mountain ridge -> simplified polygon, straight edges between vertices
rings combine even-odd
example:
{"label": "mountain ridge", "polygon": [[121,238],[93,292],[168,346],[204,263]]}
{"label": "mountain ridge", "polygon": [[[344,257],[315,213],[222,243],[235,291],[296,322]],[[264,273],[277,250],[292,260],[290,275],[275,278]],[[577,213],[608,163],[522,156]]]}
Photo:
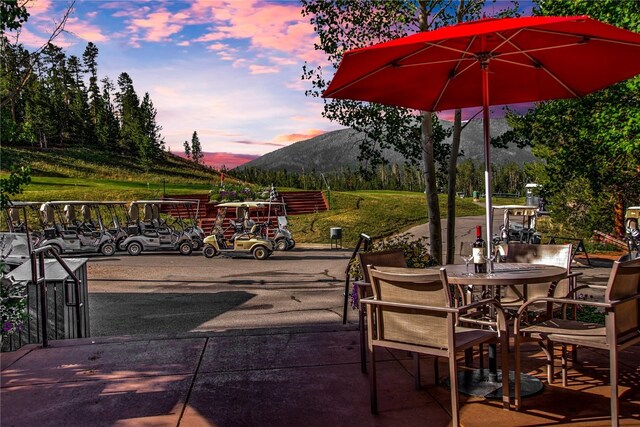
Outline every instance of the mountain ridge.
{"label": "mountain ridge", "polygon": [[[329,172],[345,167],[358,169],[360,163],[357,158],[360,152],[358,146],[360,141],[364,138],[364,134],[349,128],[344,128],[301,141],[279,149],[243,164],[235,169],[240,170],[251,167],[270,170],[284,169],[290,172],[296,172],[300,173],[304,171]],[[462,131],[460,150],[463,154],[459,159],[459,163],[469,158],[477,164],[484,165],[484,138],[482,120],[471,120]],[[531,152],[531,147],[526,147],[521,149],[514,146],[506,149],[491,147],[491,159],[493,164],[502,165],[513,162],[522,165],[527,163],[540,161]],[[498,136],[510,129],[505,119],[492,119],[490,127],[492,136]],[[404,164],[408,160],[392,149],[383,150],[383,157],[391,163]],[[453,123],[444,121],[444,127],[451,127]],[[444,141],[451,144],[451,136]]]}

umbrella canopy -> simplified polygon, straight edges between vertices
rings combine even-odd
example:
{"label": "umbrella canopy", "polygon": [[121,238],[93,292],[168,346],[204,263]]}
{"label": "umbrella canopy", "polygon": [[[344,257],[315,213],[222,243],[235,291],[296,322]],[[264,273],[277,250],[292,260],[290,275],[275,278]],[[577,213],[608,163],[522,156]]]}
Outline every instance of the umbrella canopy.
{"label": "umbrella canopy", "polygon": [[483,116],[485,147],[485,182],[487,227],[487,243],[491,248],[491,193],[489,135],[489,106],[563,98],[579,97],[640,74],[640,34],[609,25],[585,16],[568,17],[529,17],[479,20],[420,33],[372,46],[346,52],[337,72],[322,97],[359,100],[434,112],[448,109],[484,106]]}
{"label": "umbrella canopy", "polygon": [[428,111],[482,106],[482,64],[488,67],[489,105],[497,105],[583,96],[640,73],[640,34],[615,27],[584,16],[572,17],[533,17],[478,20],[420,33],[368,47],[346,52],[335,76],[323,96],[367,101]]}

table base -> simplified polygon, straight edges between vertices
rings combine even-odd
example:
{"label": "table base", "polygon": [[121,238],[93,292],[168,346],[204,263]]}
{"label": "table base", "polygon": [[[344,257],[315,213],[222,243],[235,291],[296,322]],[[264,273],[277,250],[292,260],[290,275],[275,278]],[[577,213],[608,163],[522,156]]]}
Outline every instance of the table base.
{"label": "table base", "polygon": [[[491,399],[502,399],[502,376],[499,370],[496,381],[489,381],[489,369],[477,370],[458,371],[458,391],[463,394],[473,396],[480,396]],[[536,377],[526,374],[521,374],[521,396],[524,397],[535,395],[543,390],[543,383]],[[509,394],[511,399],[515,397],[515,375],[514,371],[509,371]],[[444,381],[447,386],[450,386],[450,382],[448,378]]]}

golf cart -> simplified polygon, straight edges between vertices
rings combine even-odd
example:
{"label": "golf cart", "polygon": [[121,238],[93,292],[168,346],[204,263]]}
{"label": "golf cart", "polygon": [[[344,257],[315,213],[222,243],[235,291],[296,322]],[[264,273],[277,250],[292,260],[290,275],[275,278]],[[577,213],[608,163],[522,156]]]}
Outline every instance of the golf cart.
{"label": "golf cart", "polygon": [[119,246],[135,257],[144,251],[178,251],[183,255],[190,255],[197,244],[194,241],[186,231],[189,227],[181,215],[174,217],[166,215],[162,217],[160,213],[161,208],[175,207],[178,214],[178,207],[190,202],[170,200],[141,200],[131,202],[128,213],[129,218],[127,228],[127,236]]}
{"label": "golf cart", "polygon": [[[105,201],[101,202],[96,202],[96,209],[100,212],[100,216],[103,220],[103,225],[112,236],[116,244],[117,250],[125,250],[121,245],[124,240],[127,236],[127,229],[126,227],[128,218],[127,207],[127,202],[121,201]],[[87,227],[91,227],[90,222]]]}
{"label": "golf cart", "polygon": [[[218,205],[218,211],[211,235],[204,239],[203,254],[209,259],[221,254],[252,254],[255,259],[262,260],[267,258],[273,253],[274,247],[273,243],[266,238],[268,232],[266,223],[253,221],[250,217],[250,208],[266,207],[269,202],[233,202]],[[225,227],[225,219],[230,209],[235,212],[236,218],[229,221],[229,225]]]}
{"label": "golf cart", "polygon": [[39,210],[43,202],[26,202],[16,201],[9,204],[4,211],[5,219],[9,233],[26,233],[27,231],[34,233],[34,228],[27,224],[34,223],[34,219],[40,220]]}
{"label": "golf cart", "polygon": [[196,251],[202,249],[205,236],[203,229],[198,224],[199,200],[163,199],[163,203],[161,211],[167,213],[171,216],[179,219],[180,226],[185,234],[191,238],[193,243],[193,250]]}
{"label": "golf cart", "polygon": [[[286,204],[282,202],[269,201],[264,203],[268,208],[266,223],[268,228],[266,236],[273,241],[275,250],[282,251],[292,250],[295,246],[295,242],[289,229],[288,228],[288,221],[286,213]],[[276,217],[276,228],[271,228],[272,221],[272,217]],[[264,202],[256,202],[260,204]]]}
{"label": "golf cart", "polygon": [[503,210],[503,223],[500,227],[499,234],[493,236],[493,243],[499,252],[500,257],[506,256],[506,247],[509,242],[514,242],[538,244],[542,242],[542,235],[535,229],[538,212],[538,206],[530,205],[494,205],[492,208],[492,218],[494,217],[496,210]]}
{"label": "golf cart", "polygon": [[0,257],[10,269],[17,267],[28,260],[33,249],[37,247],[42,238],[41,229],[37,226],[34,228],[31,224],[39,224],[39,209],[43,202],[10,202],[8,206],[4,209],[4,214],[8,232],[4,233],[0,233]]}
{"label": "golf cart", "polygon": [[[100,253],[106,256],[112,256],[116,250],[115,240],[103,224],[101,215],[98,206],[101,202],[90,201],[54,201],[42,204],[40,208],[41,220],[43,227],[43,239],[40,243],[40,246],[50,245],[58,254],[75,253]],[[77,216],[76,209],[79,209],[80,216]]]}
{"label": "golf cart", "polygon": [[625,215],[625,226],[626,234],[625,238],[627,242],[629,254],[632,255],[635,251],[635,257],[640,256],[640,229],[639,225],[640,219],[640,206],[634,206],[628,208]]}

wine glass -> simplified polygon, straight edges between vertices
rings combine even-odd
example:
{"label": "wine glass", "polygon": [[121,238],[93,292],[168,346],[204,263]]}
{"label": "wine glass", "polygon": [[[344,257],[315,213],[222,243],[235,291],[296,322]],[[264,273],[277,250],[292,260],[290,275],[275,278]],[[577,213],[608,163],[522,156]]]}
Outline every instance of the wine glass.
{"label": "wine glass", "polygon": [[[489,251],[488,247],[487,249],[487,254],[483,251],[481,251],[481,256],[484,261],[493,265],[493,263],[496,259],[498,255],[499,251],[495,248],[494,249],[490,254]],[[492,272],[487,274],[489,275],[487,276],[496,276],[493,272],[493,268],[492,268],[488,270]]]}
{"label": "wine glass", "polygon": [[466,268],[466,275],[469,275],[468,266],[470,262],[473,258],[473,246],[471,242],[461,242],[460,245],[459,256],[464,260]]}

